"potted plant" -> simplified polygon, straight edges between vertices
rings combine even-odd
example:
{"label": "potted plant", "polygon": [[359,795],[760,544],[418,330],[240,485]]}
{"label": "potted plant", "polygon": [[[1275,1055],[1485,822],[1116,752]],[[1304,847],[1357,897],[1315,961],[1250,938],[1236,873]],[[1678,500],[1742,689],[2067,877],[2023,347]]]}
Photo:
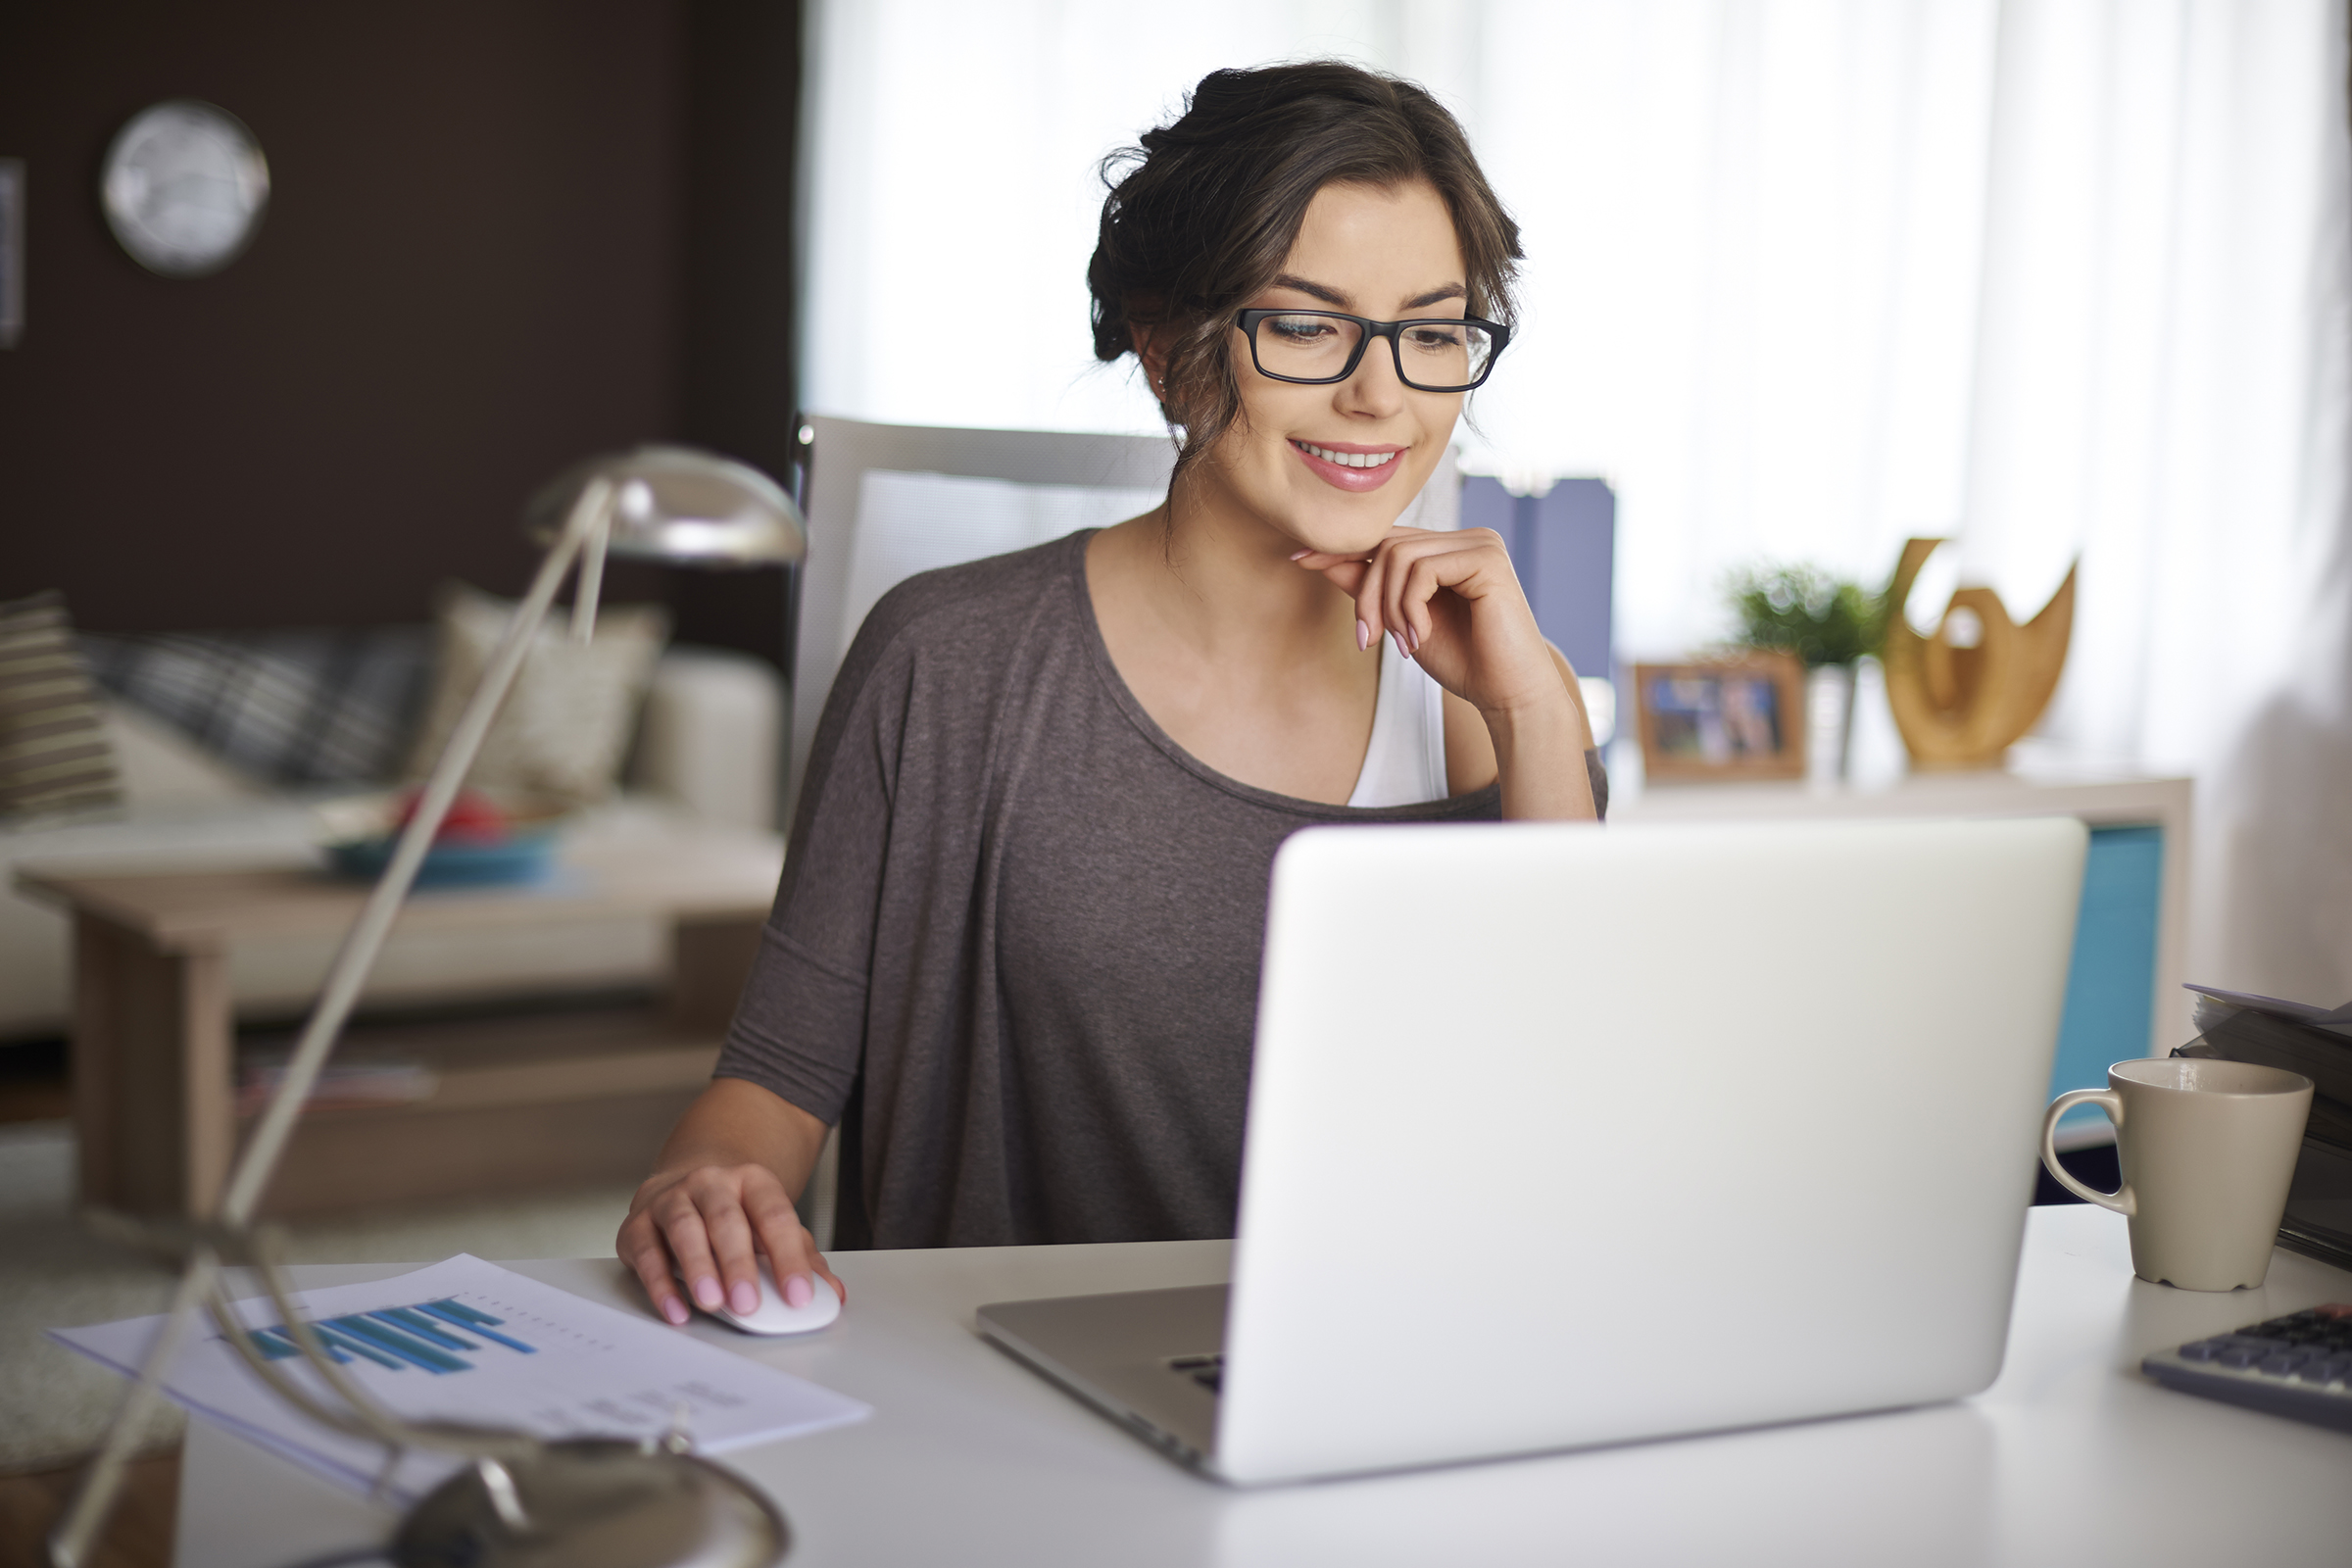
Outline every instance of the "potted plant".
{"label": "potted plant", "polygon": [[1885,596],[1805,564],[1752,567],[1731,574],[1724,588],[1739,628],[1733,640],[1738,647],[1782,651],[1799,658],[1808,669],[1809,755],[1817,776],[1843,777],[1851,732],[1855,666],[1861,659],[1877,655],[1884,637],[1886,610]]}

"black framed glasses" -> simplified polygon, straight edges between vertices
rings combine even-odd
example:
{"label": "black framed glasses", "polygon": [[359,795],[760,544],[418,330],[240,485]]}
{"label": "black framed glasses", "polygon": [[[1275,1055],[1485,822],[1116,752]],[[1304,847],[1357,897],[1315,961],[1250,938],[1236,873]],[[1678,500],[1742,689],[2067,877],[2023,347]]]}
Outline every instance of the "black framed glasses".
{"label": "black framed glasses", "polygon": [[1506,326],[1473,318],[1442,318],[1380,321],[1336,312],[1251,309],[1239,312],[1234,322],[1249,337],[1255,368],[1268,377],[1303,385],[1343,382],[1355,372],[1371,340],[1386,339],[1391,347],[1399,380],[1409,387],[1430,392],[1465,392],[1483,384],[1511,334]]}

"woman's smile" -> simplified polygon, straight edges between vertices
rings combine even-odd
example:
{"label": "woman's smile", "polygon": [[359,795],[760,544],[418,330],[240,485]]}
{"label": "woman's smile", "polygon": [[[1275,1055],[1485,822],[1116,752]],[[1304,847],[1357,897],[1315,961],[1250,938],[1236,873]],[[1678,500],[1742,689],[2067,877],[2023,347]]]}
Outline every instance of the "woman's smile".
{"label": "woman's smile", "polygon": [[1393,444],[1373,446],[1353,443],[1316,443],[1291,437],[1288,445],[1298,453],[1310,472],[1339,489],[1358,493],[1372,491],[1384,486],[1401,466],[1395,461],[1409,448]]}

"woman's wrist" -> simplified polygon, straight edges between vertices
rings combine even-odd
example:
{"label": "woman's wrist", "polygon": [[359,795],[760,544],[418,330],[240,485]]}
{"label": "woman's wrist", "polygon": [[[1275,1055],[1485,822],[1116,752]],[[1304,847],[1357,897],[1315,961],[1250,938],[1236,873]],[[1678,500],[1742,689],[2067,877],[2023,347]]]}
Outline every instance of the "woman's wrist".
{"label": "woman's wrist", "polygon": [[1586,766],[1587,731],[1581,710],[1563,688],[1557,694],[1523,704],[1480,710],[1493,741],[1502,793],[1502,815],[1508,820],[1592,820],[1597,816]]}
{"label": "woman's wrist", "polygon": [[717,1078],[706,1089],[677,1124],[658,1156],[648,1183],[680,1180],[699,1170],[758,1167],[772,1175],[795,1201],[812,1172],[828,1129],[824,1123],[772,1092],[740,1079]]}

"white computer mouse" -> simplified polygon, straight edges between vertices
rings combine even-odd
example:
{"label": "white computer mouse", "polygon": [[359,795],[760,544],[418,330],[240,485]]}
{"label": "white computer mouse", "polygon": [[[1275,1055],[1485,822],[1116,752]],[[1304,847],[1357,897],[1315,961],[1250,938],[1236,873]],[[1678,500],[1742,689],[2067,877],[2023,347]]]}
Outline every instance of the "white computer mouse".
{"label": "white computer mouse", "polygon": [[839,1315],[841,1302],[832,1286],[820,1276],[808,1275],[812,1288],[811,1299],[803,1307],[789,1306],[777,1286],[767,1259],[757,1259],[761,1291],[760,1304],[752,1313],[740,1314],[728,1307],[699,1308],[741,1331],[760,1336],[783,1336],[808,1333],[828,1327]]}

